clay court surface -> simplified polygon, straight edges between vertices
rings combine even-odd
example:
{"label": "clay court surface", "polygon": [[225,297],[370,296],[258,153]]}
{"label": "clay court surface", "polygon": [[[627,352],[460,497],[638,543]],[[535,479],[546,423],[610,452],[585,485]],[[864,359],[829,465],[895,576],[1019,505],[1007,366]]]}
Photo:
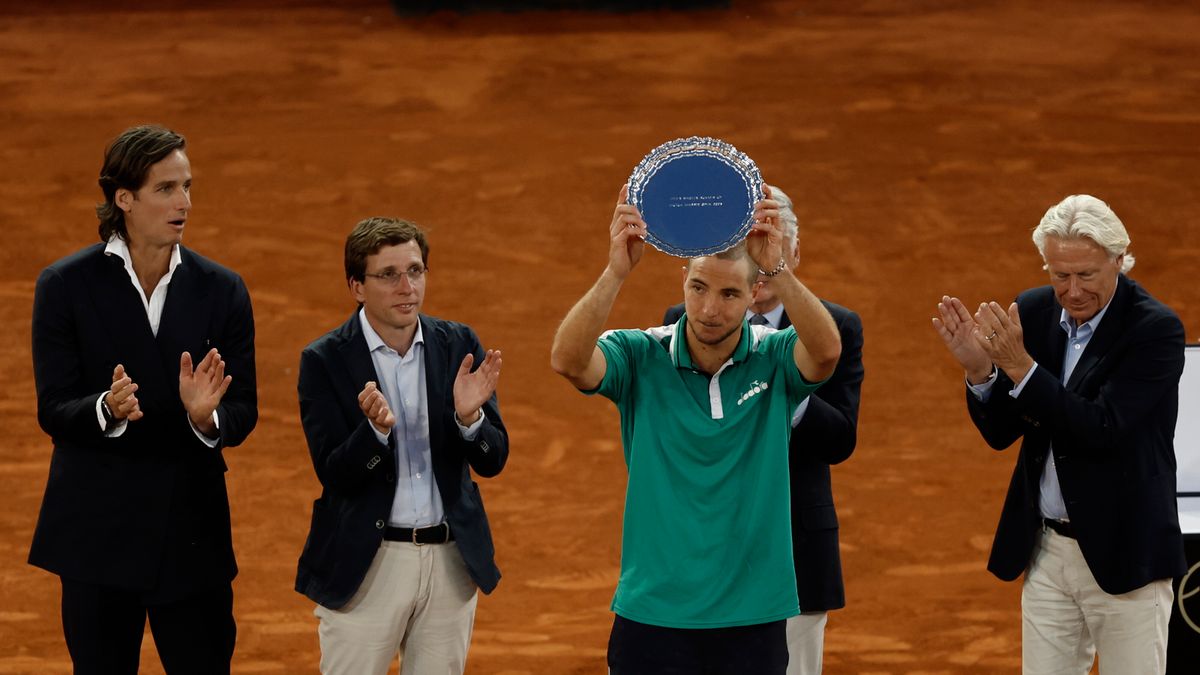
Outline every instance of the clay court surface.
{"label": "clay court surface", "polygon": [[[1200,9],[1169,2],[735,2],[732,10],[621,15],[568,12],[395,18],[387,3],[171,2],[140,10],[122,2],[0,9],[0,434],[0,673],[67,673],[71,669],[59,626],[57,578],[24,564],[51,456],[49,440],[37,426],[29,342],[34,280],[46,264],[97,240],[93,204],[104,143],[130,124],[161,121],[187,135],[196,184],[185,244],[241,272],[250,287],[256,315],[261,420],[246,445],[225,451],[240,575],[236,581],[237,673],[315,673],[319,654],[311,603],[291,589],[317,485],[300,428],[295,388],[299,352],[307,342],[343,321],[353,309],[341,272],[341,242],[354,221],[376,214],[407,216],[433,231],[426,312],[470,323],[505,359],[499,394],[513,449],[504,474],[481,483],[505,579],[479,604],[468,674],[602,674],[617,572],[625,474],[613,405],[576,394],[547,364],[556,323],[605,266],[607,225],[618,189],[645,151],[673,137],[708,134],[734,143],[795,199],[801,223],[801,277],[816,293],[860,312],[867,335],[858,451],[834,471],[849,607],[830,614],[825,672],[885,675],[1019,672],[1019,587],[990,577],[984,564],[1016,451],[995,454],[978,438],[965,413],[960,375],[928,324],[942,293],[1005,301],[1045,278],[1028,235],[1047,207],[1069,194],[1088,191],[1110,202],[1129,228],[1138,262],[1132,276],[1181,314],[1192,343],[1199,339]],[[678,260],[652,251],[625,286],[609,326],[647,327],[682,296]],[[162,672],[147,637],[142,672]]]}

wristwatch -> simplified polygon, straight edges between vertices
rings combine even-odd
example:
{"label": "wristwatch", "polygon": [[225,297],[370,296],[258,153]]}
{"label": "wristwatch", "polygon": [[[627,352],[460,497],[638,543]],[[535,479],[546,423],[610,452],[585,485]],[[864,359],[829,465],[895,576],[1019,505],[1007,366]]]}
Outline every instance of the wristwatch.
{"label": "wristwatch", "polygon": [[104,421],[104,430],[108,430],[115,420],[115,416],[106,401],[107,396],[101,397],[100,404],[101,411]]}

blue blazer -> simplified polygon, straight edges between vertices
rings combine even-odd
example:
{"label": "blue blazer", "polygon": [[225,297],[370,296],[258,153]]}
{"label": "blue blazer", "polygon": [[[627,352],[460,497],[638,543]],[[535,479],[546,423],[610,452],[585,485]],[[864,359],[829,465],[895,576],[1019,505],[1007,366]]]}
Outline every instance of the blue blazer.
{"label": "blue blazer", "polygon": [[1156,580],[1181,576],[1186,568],[1176,502],[1176,465],[1173,442],[1178,406],[1178,385],[1184,365],[1185,329],[1176,314],[1122,274],[1109,308],[1066,384],[1060,383],[1067,337],[1059,325],[1062,309],[1049,285],[1024,292],[1017,298],[1026,349],[1039,365],[1017,399],[1009,395],[1014,383],[1001,371],[986,404],[966,392],[970,416],[991,448],[1002,450],[1021,438],[1021,446],[993,544],[988,569],[1003,580],[1014,580],[1027,569],[1041,524],[1039,505],[1040,479],[1051,443],[1065,504],[1083,556],[1100,587],[1109,594],[1122,594]]}
{"label": "blue blazer", "polygon": [[[831,302],[821,301],[832,316],[841,336],[842,352],[835,370],[828,381],[810,396],[807,410],[799,425],[793,430],[789,447],[789,460],[793,553],[800,609],[805,612],[825,611],[845,607],[845,598],[839,547],[839,526],[831,488],[830,465],[839,463],[850,457],[856,446],[860,392],[864,374],[862,359],[863,329],[859,316],[851,310]],[[668,309],[663,320],[664,324],[674,324],[685,311],[681,303]],[[791,326],[786,311],[781,318],[781,329]]]}
{"label": "blue blazer", "polygon": [[[302,350],[298,387],[302,423],[322,493],[313,505],[310,530],[299,561],[295,589],[315,602],[334,610],[344,606],[357,590],[381,544],[395,492],[396,459],[393,449],[377,440],[374,430],[358,406],[357,397],[368,381],[378,381],[356,310],[343,325],[323,336]],[[508,457],[508,437],[494,395],[484,406],[485,419],[474,441],[463,440],[454,418],[452,383],[464,355],[471,353],[479,365],[485,354],[474,332],[466,325],[421,315],[431,448],[435,479],[442,497],[445,514],[470,576],[485,594],[493,591],[501,575],[494,561],[494,547],[482,499],[470,471],[487,478],[502,471]]]}
{"label": "blue blazer", "polygon": [[[231,540],[223,448],[240,444],[257,424],[257,407],[253,316],[247,288],[235,273],[185,248],[171,280],[157,336],[151,330],[143,303],[119,257],[104,254],[104,244],[96,244],[48,266],[37,280],[33,311],[32,342],[39,422],[54,444],[47,484],[29,555],[29,563],[76,581],[143,592],[165,602],[232,579],[237,571]],[[217,410],[220,439],[215,450],[201,442],[190,427],[178,391],[179,355],[188,350],[196,364],[214,346],[220,351],[232,382]],[[136,383],[143,419],[129,423],[121,437],[107,438],[100,430],[94,403],[111,386],[113,369],[120,362]]]}

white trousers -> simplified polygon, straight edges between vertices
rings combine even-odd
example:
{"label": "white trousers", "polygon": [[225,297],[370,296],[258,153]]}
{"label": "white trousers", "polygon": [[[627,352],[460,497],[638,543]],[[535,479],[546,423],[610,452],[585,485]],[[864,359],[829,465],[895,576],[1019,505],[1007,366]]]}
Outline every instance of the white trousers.
{"label": "white trousers", "polygon": [[320,619],[319,632],[321,652],[320,670],[323,675],[386,675],[393,659],[399,654],[401,675],[460,675],[464,672],[477,600],[477,588],[467,572],[461,555],[455,543],[420,545],[403,542],[383,541],[360,587],[347,605],[337,611],[318,605],[313,613]]}
{"label": "white trousers", "polygon": [[799,614],[788,619],[786,625],[789,660],[786,675],[818,675],[822,672],[823,638],[828,616],[826,611]]}
{"label": "white trousers", "polygon": [[1098,652],[1100,675],[1161,675],[1165,674],[1168,625],[1173,602],[1171,579],[1157,580],[1125,594],[1109,595],[1098,586],[1083,557],[1076,540],[1044,528],[1022,586],[1022,658],[1024,675],[1088,675]]}

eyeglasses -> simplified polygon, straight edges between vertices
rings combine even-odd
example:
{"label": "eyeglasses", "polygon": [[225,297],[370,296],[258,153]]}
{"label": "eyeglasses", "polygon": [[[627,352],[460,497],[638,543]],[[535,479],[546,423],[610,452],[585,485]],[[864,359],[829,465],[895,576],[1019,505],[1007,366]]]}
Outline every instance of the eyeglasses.
{"label": "eyeglasses", "polygon": [[418,265],[413,265],[403,272],[399,272],[393,269],[389,269],[381,273],[364,273],[364,277],[369,277],[377,279],[387,286],[395,288],[399,285],[402,278],[406,277],[410,283],[415,285],[422,280],[428,268]]}

